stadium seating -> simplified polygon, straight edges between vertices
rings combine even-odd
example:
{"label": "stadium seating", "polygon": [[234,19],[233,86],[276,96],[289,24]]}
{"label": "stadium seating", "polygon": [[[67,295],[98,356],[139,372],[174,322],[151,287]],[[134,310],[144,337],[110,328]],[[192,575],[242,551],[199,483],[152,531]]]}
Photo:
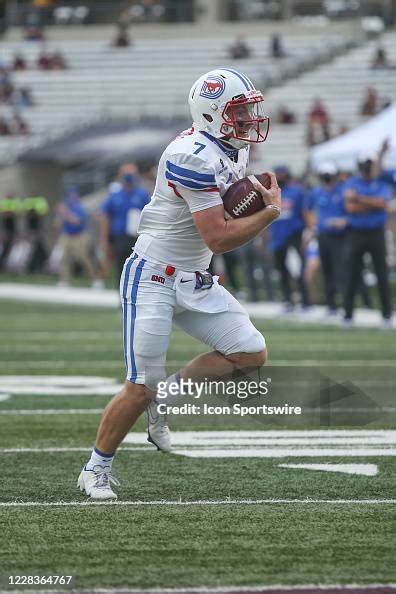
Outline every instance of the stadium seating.
{"label": "stadium seating", "polygon": [[[229,60],[228,49],[232,42],[232,38],[206,39],[204,51],[200,42],[184,38],[169,40],[139,40],[130,48],[116,49],[101,41],[64,41],[46,45],[46,50],[60,50],[66,58],[69,68],[65,71],[41,71],[31,67],[26,71],[15,73],[14,78],[17,85],[30,87],[37,105],[24,111],[24,117],[28,120],[32,130],[31,138],[0,138],[0,162],[11,161],[26,148],[33,148],[74,129],[107,119],[124,117],[137,118],[144,116],[187,117],[186,91],[201,73],[223,64],[242,69],[255,80],[260,80],[265,86],[277,83],[285,76],[289,76],[328,58],[346,45],[347,41],[340,35],[329,36],[325,43],[316,35],[288,37],[286,44],[287,57],[281,60],[274,60],[268,56],[268,41],[265,37],[248,40],[254,50],[250,58],[242,60]],[[34,65],[41,48],[16,42],[2,43],[2,59],[4,63],[10,62],[15,52],[20,51],[26,56],[30,66]]]}
{"label": "stadium seating", "polygon": [[[211,39],[205,40],[205,49],[197,42],[186,39],[162,40],[139,40],[130,48],[116,49],[101,41],[65,41],[47,45],[46,49],[61,50],[65,56],[69,67],[66,71],[41,71],[33,68],[14,74],[16,85],[30,87],[37,106],[24,110],[24,117],[28,120],[32,130],[31,137],[0,138],[0,164],[11,161],[27,148],[33,148],[73,130],[107,119],[120,118],[137,119],[144,116],[187,117],[186,92],[196,77],[206,70],[224,65],[242,69],[265,89],[268,113],[274,117],[280,104],[285,105],[296,113],[298,121],[295,125],[280,125],[273,122],[270,141],[256,152],[256,158],[266,167],[285,162],[290,164],[296,173],[303,171],[307,159],[306,134],[306,116],[313,99],[318,95],[322,97],[330,113],[334,130],[341,125],[352,127],[360,122],[358,111],[364,90],[368,86],[375,86],[382,98],[396,97],[396,71],[370,70],[370,60],[379,41],[370,41],[359,47],[346,52],[351,40],[338,35],[326,37],[326,41],[316,35],[288,36],[285,44],[288,56],[280,61],[268,57],[268,40],[256,38],[249,40],[254,51],[249,59],[231,61],[228,56],[228,47],[233,42],[231,38]],[[30,65],[34,64],[41,46],[23,46],[16,42],[6,42],[2,48],[3,63],[10,61],[17,50],[25,54]],[[381,41],[391,59],[396,56],[396,41],[390,32]],[[283,77],[293,77],[286,82],[281,84]],[[336,58],[329,63],[331,56],[337,54]]]}
{"label": "stadium seating", "polygon": [[[396,99],[396,70],[374,70],[369,67],[375,50],[379,46],[379,41],[371,41],[339,57],[333,61],[303,74],[297,79],[290,80],[281,86],[271,89],[266,95],[268,113],[274,115],[280,105],[285,105],[295,112],[298,122],[293,125],[285,125],[273,124],[269,143],[258,149],[256,159],[264,168],[273,166],[279,163],[290,164],[294,172],[298,174],[304,171],[307,162],[308,150],[306,144],[307,114],[314,99],[318,96],[322,98],[329,112],[331,120],[331,129],[335,132],[342,126],[346,126],[350,129],[366,121],[358,113],[365,89],[370,86],[377,90],[381,101]],[[396,64],[396,39],[394,33],[388,33],[382,37],[380,43],[387,51],[390,61]]]}

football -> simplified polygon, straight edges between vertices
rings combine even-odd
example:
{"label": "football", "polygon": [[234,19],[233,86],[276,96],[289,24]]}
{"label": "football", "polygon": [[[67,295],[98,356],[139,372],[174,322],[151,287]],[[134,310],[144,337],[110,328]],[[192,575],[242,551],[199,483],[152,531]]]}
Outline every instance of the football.
{"label": "football", "polygon": [[222,198],[226,214],[226,218],[239,218],[249,216],[265,208],[261,195],[254,187],[251,178],[255,177],[264,187],[268,189],[272,183],[270,177],[267,172],[253,176],[249,176],[239,180],[230,186]]}

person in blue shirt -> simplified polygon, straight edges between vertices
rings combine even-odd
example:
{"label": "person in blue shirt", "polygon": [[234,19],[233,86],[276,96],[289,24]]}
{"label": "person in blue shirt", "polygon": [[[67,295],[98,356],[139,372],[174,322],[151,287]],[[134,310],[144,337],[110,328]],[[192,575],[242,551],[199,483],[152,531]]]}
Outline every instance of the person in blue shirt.
{"label": "person in blue shirt", "polygon": [[384,228],[387,221],[387,208],[392,196],[392,191],[390,186],[378,178],[378,155],[371,151],[365,151],[360,154],[358,158],[359,175],[347,181],[344,188],[345,209],[347,213],[348,223],[348,229],[346,241],[345,268],[346,279],[344,300],[345,318],[345,325],[349,326],[352,321],[355,297],[363,262],[363,258],[366,253],[370,254],[377,279],[383,319],[386,327],[390,326],[392,312],[386,253]]}
{"label": "person in blue shirt", "polygon": [[120,189],[110,193],[101,206],[100,225],[100,242],[103,258],[105,259],[104,270],[108,270],[108,264],[112,257],[116,267],[117,279],[120,279],[124,263],[131,253],[137,238],[137,231],[142,209],[150,200],[149,195],[145,189],[138,185],[137,168],[134,164],[126,164],[121,167],[119,173]]}
{"label": "person in blue shirt", "polygon": [[93,287],[99,288],[101,282],[95,279],[95,268],[90,248],[90,238],[88,232],[88,214],[85,207],[80,199],[78,190],[76,186],[67,186],[63,203],[59,206],[57,215],[58,221],[61,227],[61,244],[63,249],[60,279],[59,286],[68,286],[70,283],[74,263],[81,264],[91,279]]}
{"label": "person in blue shirt", "polygon": [[273,168],[282,191],[282,214],[271,226],[269,230],[269,247],[273,253],[275,266],[280,273],[281,281],[281,287],[286,311],[293,310],[291,275],[287,265],[288,252],[292,247],[298,254],[300,259],[299,270],[297,274],[297,279],[303,307],[307,307],[309,303],[308,294],[304,279],[304,261],[302,239],[302,234],[305,227],[305,192],[303,188],[292,180],[290,172],[287,166],[278,166]]}
{"label": "person in blue shirt", "polygon": [[341,291],[343,283],[343,267],[344,245],[347,223],[347,214],[344,207],[343,182],[338,180],[338,170],[332,162],[320,164],[317,172],[320,184],[313,188],[309,197],[307,207],[314,215],[313,225],[317,233],[320,261],[323,274],[326,302],[330,315],[337,311],[337,299]]}

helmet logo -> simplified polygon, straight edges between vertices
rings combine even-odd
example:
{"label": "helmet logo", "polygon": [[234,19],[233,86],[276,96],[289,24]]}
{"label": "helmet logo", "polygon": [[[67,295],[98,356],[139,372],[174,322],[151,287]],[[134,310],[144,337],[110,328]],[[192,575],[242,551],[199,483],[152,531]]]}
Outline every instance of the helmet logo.
{"label": "helmet logo", "polygon": [[216,99],[222,95],[225,89],[225,82],[223,78],[216,76],[208,76],[204,82],[200,92],[200,96],[211,99]]}

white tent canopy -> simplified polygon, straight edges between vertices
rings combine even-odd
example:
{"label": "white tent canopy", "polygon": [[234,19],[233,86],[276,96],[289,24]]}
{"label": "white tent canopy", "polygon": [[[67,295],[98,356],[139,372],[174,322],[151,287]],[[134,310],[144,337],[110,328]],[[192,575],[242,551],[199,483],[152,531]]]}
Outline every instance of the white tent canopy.
{"label": "white tent canopy", "polygon": [[356,166],[357,157],[360,152],[366,150],[371,150],[378,151],[385,139],[389,139],[390,147],[384,159],[384,166],[391,168],[396,168],[396,103],[393,104],[365,123],[345,134],[329,141],[316,146],[311,149],[309,157],[311,168],[316,169],[322,162],[333,162],[339,167],[344,170],[354,170]]}

